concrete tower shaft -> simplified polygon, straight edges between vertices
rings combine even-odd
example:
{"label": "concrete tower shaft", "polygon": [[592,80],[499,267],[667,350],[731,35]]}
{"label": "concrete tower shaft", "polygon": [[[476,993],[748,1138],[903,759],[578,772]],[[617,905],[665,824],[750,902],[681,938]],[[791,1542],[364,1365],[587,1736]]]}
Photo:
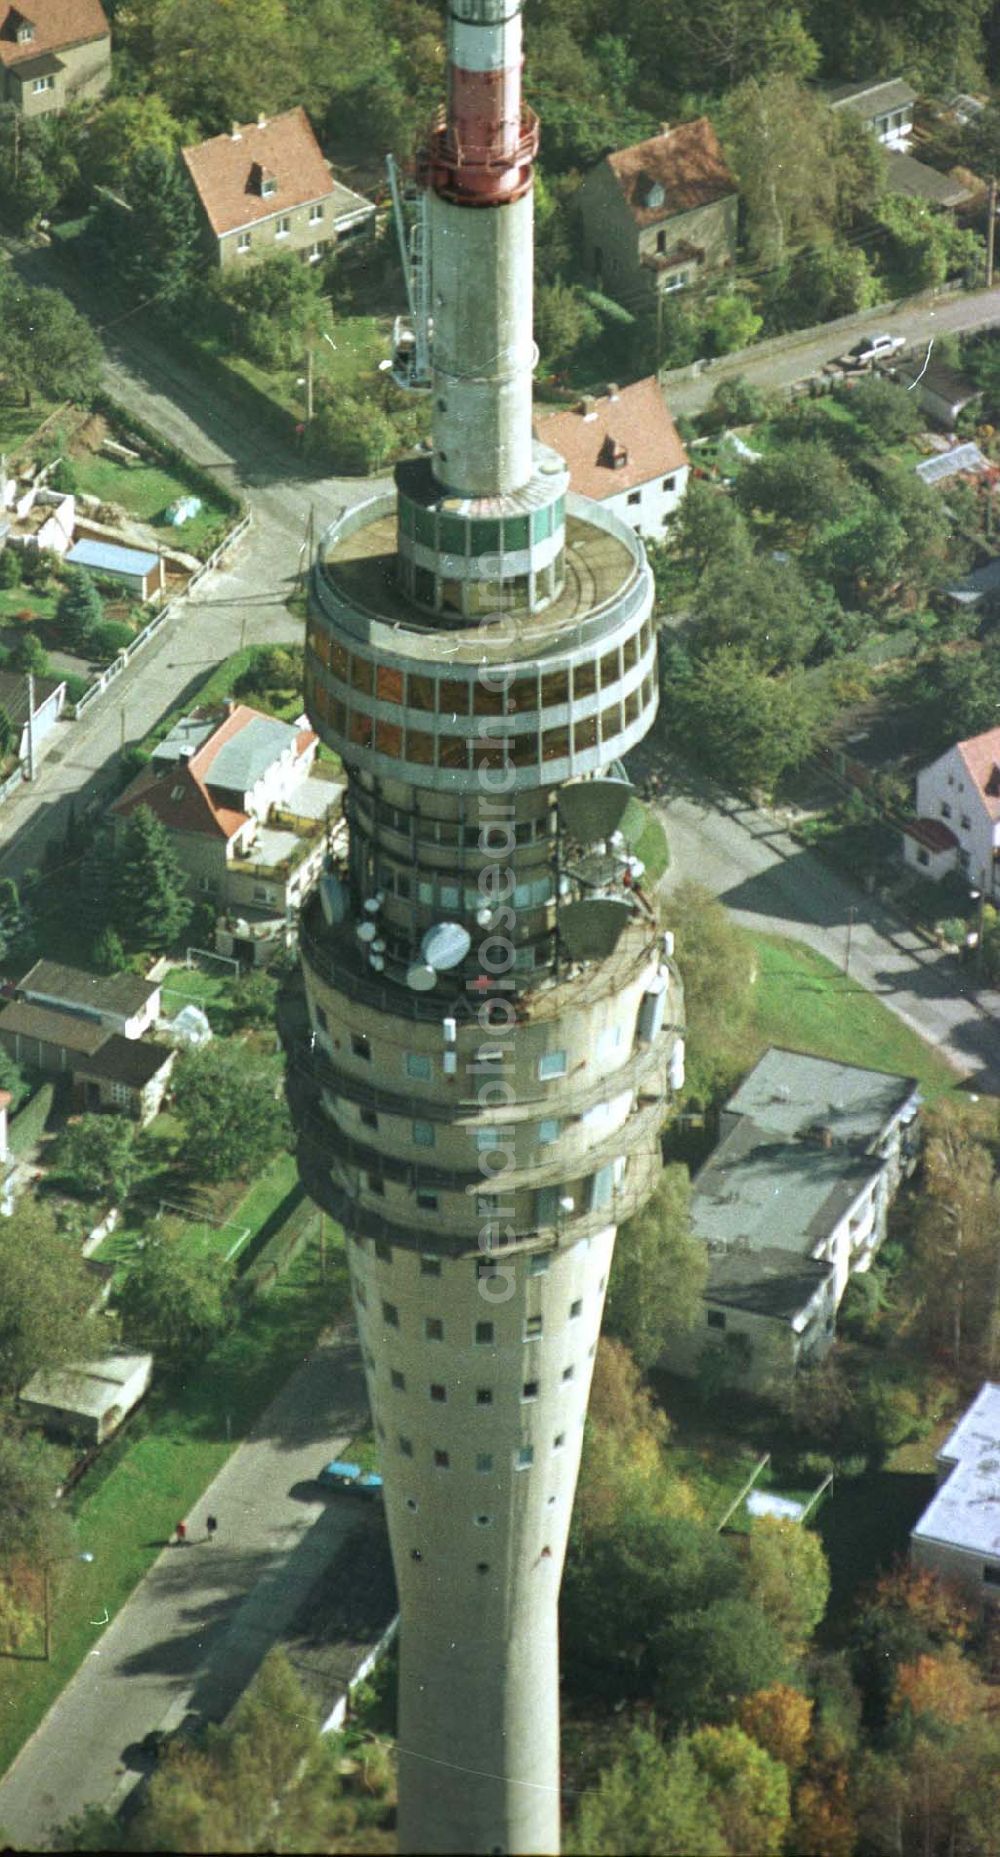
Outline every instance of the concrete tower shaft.
{"label": "concrete tower shaft", "polygon": [[533,225],[533,164],[538,142],[537,120],[521,103],[521,0],[452,0],[448,18],[448,104],[431,131],[420,165],[428,189],[434,326],[434,475],[441,485],[462,496],[497,496],[522,489],[532,476],[531,426]]}
{"label": "concrete tower shaft", "polygon": [[625,522],[570,492],[565,461],[531,440],[532,168],[539,131],[520,94],[520,7],[516,0],[449,0],[447,102],[420,156],[432,238],[433,450],[396,466],[395,489],[347,512],[321,537],[311,575],[305,697],[312,724],[345,763],[349,850],[332,857],[299,925],[312,1040],[303,1083],[301,1168],[311,1194],[343,1223],[400,1603],[399,1840],[405,1852],[553,1854],[559,1847],[558,1596],[615,1229],[647,1200],[661,1169],[660,1128],[683,1074],[682,990],[652,905],[636,887],[624,829],[630,792],[620,760],[651,727],[658,701],[652,577],[641,542]]}

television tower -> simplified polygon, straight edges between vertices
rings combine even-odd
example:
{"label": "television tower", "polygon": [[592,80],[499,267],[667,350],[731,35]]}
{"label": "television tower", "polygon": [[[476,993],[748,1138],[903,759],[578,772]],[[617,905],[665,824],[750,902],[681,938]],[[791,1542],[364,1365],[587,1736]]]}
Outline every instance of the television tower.
{"label": "television tower", "polygon": [[659,1134],[669,1096],[683,1082],[680,985],[627,843],[630,788],[619,760],[650,728],[658,704],[651,576],[640,540],[610,512],[570,493],[564,461],[532,440],[532,180],[539,125],[521,98],[521,0],[450,0],[447,101],[422,150],[433,407],[433,447],[396,467],[395,489],[348,511],[321,536],[312,571],[306,662],[308,714],[347,769],[348,856],[326,872],[301,918],[301,952],[314,1041],[315,1107],[303,1138],[303,1168],[311,1193],[343,1222],[400,1602],[399,1843],[406,1852],[555,1853],[560,1842],[557,1601],[616,1223],[643,1204],[660,1173]]}

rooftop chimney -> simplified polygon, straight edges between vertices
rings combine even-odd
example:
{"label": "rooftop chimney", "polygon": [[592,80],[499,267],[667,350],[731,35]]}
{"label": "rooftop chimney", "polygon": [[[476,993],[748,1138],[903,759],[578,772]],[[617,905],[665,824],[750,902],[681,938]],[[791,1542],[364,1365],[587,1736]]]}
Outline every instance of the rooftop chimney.
{"label": "rooftop chimney", "polygon": [[257,119],[257,124],[258,128],[264,128],[267,124],[267,118],[265,114],[259,112]]}
{"label": "rooftop chimney", "polygon": [[596,399],[590,395],[584,395],[580,401],[578,407],[578,411],[583,418],[588,419],[592,419],[596,417],[597,408],[596,405]]}
{"label": "rooftop chimney", "polygon": [[620,390],[618,384],[613,382],[608,384],[606,389],[607,397],[610,401],[618,401]]}
{"label": "rooftop chimney", "polygon": [[231,126],[231,140],[238,141],[241,139],[241,130],[240,126],[237,122],[233,122]]}

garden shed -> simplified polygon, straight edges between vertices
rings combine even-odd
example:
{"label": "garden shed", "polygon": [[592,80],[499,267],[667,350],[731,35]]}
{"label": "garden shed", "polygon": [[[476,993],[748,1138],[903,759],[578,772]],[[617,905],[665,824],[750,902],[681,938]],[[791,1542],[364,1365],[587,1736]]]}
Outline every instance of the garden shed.
{"label": "garden shed", "polygon": [[85,570],[94,575],[119,582],[129,591],[147,601],[166,584],[163,558],[158,554],[96,539],[84,538],[75,542],[65,559],[68,565]]}
{"label": "garden shed", "polygon": [[98,1444],[111,1435],[145,1395],[152,1375],[153,1355],[145,1353],[133,1355],[115,1355],[94,1361],[38,1371],[21,1390],[18,1402],[23,1413],[48,1427],[89,1445]]}

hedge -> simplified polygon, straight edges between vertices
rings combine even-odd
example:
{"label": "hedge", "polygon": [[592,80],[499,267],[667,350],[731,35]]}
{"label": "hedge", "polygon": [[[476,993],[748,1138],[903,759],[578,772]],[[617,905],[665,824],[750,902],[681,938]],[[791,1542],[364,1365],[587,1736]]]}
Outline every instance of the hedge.
{"label": "hedge", "polygon": [[39,1087],[11,1121],[9,1131],[9,1144],[12,1150],[19,1158],[23,1158],[39,1141],[45,1129],[54,1099],[55,1084],[47,1081]]}
{"label": "hedge", "polygon": [[177,475],[193,489],[220,506],[230,515],[239,518],[245,513],[245,503],[208,472],[196,464],[178,447],[165,438],[152,426],[102,391],[93,395],[93,409],[103,414],[118,428],[134,434],[170,465]]}

